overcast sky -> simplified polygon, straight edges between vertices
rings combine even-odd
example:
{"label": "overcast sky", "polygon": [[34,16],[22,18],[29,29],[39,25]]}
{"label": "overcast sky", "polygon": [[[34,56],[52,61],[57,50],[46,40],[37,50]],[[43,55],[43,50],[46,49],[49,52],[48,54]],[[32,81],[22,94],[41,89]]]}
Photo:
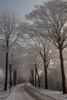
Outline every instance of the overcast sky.
{"label": "overcast sky", "polygon": [[20,16],[24,17],[24,15],[29,13],[30,12],[34,9],[34,5],[37,5],[42,4],[43,1],[46,1],[44,0],[0,0],[0,13],[5,10],[14,9],[19,12]]}

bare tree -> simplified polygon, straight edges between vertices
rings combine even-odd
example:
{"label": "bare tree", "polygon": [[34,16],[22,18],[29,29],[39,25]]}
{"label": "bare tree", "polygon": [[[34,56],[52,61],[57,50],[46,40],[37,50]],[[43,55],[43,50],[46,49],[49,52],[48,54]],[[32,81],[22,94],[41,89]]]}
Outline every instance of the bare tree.
{"label": "bare tree", "polygon": [[[40,87],[40,80],[38,72],[38,67],[36,61],[35,59],[35,66],[34,64],[35,69],[35,87],[37,82],[36,81],[37,79],[38,81],[38,87]],[[37,75],[38,79],[36,77]]]}
{"label": "bare tree", "polygon": [[[8,67],[9,55],[9,51],[10,49],[16,41],[18,36],[18,17],[16,12],[14,11],[7,11],[3,12],[0,16],[0,38],[1,36],[0,41],[1,39],[1,44],[0,44],[4,49],[6,53],[6,60],[5,58],[6,62],[6,66],[5,69],[6,67],[5,72],[5,83],[4,90],[7,90],[8,76]],[[6,45],[3,45],[3,41],[4,43]]]}
{"label": "bare tree", "polygon": [[9,86],[11,89],[12,85],[12,65],[10,63],[9,68],[9,72],[10,78],[9,76],[10,81],[9,79],[9,85],[11,86]]}
{"label": "bare tree", "polygon": [[60,61],[61,70],[62,78],[62,82],[63,92],[65,95],[66,91],[66,83],[65,76],[64,67],[63,52],[62,54],[63,49],[67,46],[66,39],[67,41],[67,24],[66,26],[67,18],[67,10],[65,4],[66,6],[66,2],[64,2],[61,0],[54,0],[50,1],[47,1],[49,2],[42,4],[44,5],[36,6],[36,9],[32,11],[29,15],[26,16],[27,18],[33,21],[38,29],[37,31],[44,37],[46,37],[49,41],[53,43],[53,45],[55,45],[59,51]]}
{"label": "bare tree", "polygon": [[51,45],[48,41],[46,42],[45,40],[43,47],[40,52],[40,54],[44,63],[44,68],[45,80],[45,89],[48,89],[48,83],[47,79],[48,81],[47,73],[47,69],[50,63],[50,60],[53,59],[53,55],[52,54],[53,52],[50,47]]}
{"label": "bare tree", "polygon": [[[50,63],[50,60],[53,59],[53,56],[55,52],[55,48],[53,51],[53,47],[52,43],[49,42],[51,41],[49,41],[45,38],[40,35],[37,30],[39,29],[35,28],[35,25],[31,25],[27,23],[28,24],[24,23],[26,24],[22,23],[21,28],[22,26],[21,31],[27,34],[29,36],[25,39],[24,37],[25,41],[25,43],[31,47],[36,51],[36,49],[38,53],[42,58],[44,66],[45,82],[45,89],[49,88],[48,87],[47,76],[47,69]],[[30,43],[29,41],[30,39]],[[27,40],[28,40],[28,41],[27,42]],[[36,73],[35,72],[35,74],[36,74]]]}

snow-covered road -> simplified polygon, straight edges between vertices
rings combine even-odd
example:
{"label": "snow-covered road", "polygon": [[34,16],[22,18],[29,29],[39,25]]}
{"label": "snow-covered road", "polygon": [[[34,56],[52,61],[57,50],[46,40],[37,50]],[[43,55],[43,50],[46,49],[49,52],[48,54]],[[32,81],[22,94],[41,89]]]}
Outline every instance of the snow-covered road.
{"label": "snow-covered road", "polygon": [[22,86],[18,86],[14,89],[12,93],[7,99],[8,100],[34,100],[25,90],[23,84]]}
{"label": "snow-covered road", "polygon": [[29,87],[27,84],[22,84],[24,85],[20,85],[14,88],[11,94],[7,99],[8,100],[57,100],[53,98],[46,95],[42,95],[42,94],[37,92],[30,88]]}

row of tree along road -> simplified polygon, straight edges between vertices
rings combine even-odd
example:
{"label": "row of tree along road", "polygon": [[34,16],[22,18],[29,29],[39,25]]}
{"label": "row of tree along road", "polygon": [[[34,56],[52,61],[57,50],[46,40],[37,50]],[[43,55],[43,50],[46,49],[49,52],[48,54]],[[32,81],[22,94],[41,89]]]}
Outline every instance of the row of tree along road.
{"label": "row of tree along road", "polygon": [[[8,75],[9,57],[10,50],[14,44],[18,39],[19,37],[22,41],[23,43],[23,38],[22,38],[24,34],[26,35],[25,38],[31,37],[30,38],[30,40],[26,41],[24,38],[24,42],[30,46],[36,51],[38,52],[38,53],[34,59],[38,56],[40,55],[42,58],[44,67],[45,77],[45,89],[48,89],[47,73],[47,69],[50,63],[50,61],[56,57],[55,53],[55,49],[57,49],[59,53],[60,63],[61,72],[62,80],[62,84],[63,94],[65,94],[67,93],[66,86],[66,81],[64,67],[63,51],[67,46],[67,3],[66,1],[58,0],[50,0],[52,1],[45,2],[41,5],[37,6],[35,6],[35,8],[32,12],[27,15],[26,16],[26,20],[27,18],[28,22],[24,22],[20,21],[20,18],[18,18],[16,12],[14,11],[9,11],[3,12],[0,16],[0,35],[1,45],[4,49],[6,52],[6,62],[5,67],[6,65],[5,74],[5,83],[4,90],[7,90]],[[36,60],[35,62],[35,76],[38,75],[37,67],[36,64]],[[32,71],[31,73],[33,74]],[[35,79],[36,81],[36,76]],[[39,76],[38,77],[39,79]],[[36,83],[35,84],[36,86]],[[40,87],[40,84],[39,85]]]}

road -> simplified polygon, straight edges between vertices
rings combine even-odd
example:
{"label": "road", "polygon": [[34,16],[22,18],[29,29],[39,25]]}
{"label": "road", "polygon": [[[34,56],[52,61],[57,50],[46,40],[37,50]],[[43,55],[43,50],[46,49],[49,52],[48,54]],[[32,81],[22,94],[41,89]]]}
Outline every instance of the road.
{"label": "road", "polygon": [[16,87],[15,86],[15,90],[14,88],[11,94],[7,99],[8,100],[57,100],[49,96],[45,95],[43,95],[37,92],[32,89],[27,85],[26,84],[24,85],[20,85]]}

